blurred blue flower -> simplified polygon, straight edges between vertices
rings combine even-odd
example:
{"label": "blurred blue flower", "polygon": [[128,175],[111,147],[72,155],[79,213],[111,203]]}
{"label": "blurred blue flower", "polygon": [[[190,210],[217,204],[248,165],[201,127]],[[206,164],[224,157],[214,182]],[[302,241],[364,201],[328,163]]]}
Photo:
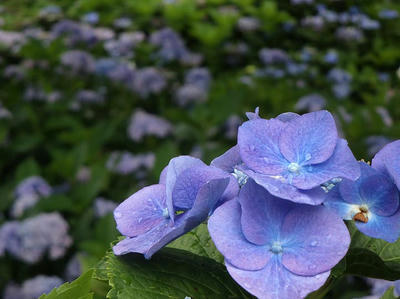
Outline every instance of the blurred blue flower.
{"label": "blurred blue flower", "polygon": [[125,151],[121,152],[115,151],[111,153],[111,154],[106,164],[107,169],[112,172],[124,175],[134,173],[136,174],[140,169],[149,170],[153,168],[155,161],[155,155],[152,153],[143,153],[135,155],[129,152]]}
{"label": "blurred blue flower", "polygon": [[131,87],[136,93],[140,95],[140,97],[145,98],[152,94],[157,94],[161,92],[165,88],[167,84],[166,80],[162,73],[157,69],[153,67],[148,67],[137,70],[134,76],[133,84]]}
{"label": "blurred blue flower", "polygon": [[326,105],[326,101],[324,97],[318,94],[314,93],[312,94],[306,95],[300,98],[297,102],[295,106],[295,110],[298,111],[304,111],[311,112],[320,110],[324,109]]}
{"label": "blurred blue flower", "polygon": [[290,59],[288,55],[284,50],[272,48],[264,48],[259,51],[259,57],[262,63],[266,65],[275,64],[287,63]]}
{"label": "blurred blue flower", "polygon": [[399,14],[397,10],[386,9],[382,9],[379,13],[379,17],[383,19],[394,19],[398,18]]}
{"label": "blurred blue flower", "polygon": [[102,197],[99,197],[94,200],[93,210],[94,208],[94,213],[96,217],[100,218],[110,213],[112,213],[117,206],[117,203],[114,202],[110,200],[108,200]]}
{"label": "blurred blue flower", "polygon": [[154,136],[162,138],[168,136],[172,131],[172,125],[166,120],[160,117],[146,112],[140,109],[137,109],[132,116],[127,130],[129,136],[133,141],[138,142],[142,140],[146,136]]}
{"label": "blurred blue flower", "polygon": [[82,16],[81,21],[89,24],[94,25],[98,23],[99,21],[99,14],[96,12],[90,12]]}
{"label": "blurred blue flower", "polygon": [[52,289],[60,286],[64,281],[60,278],[56,276],[51,276],[39,275],[35,277],[27,280],[23,282],[21,286],[13,284],[9,284],[6,288],[4,292],[4,299],[38,299],[41,295],[51,293]]}
{"label": "blurred blue flower", "polygon": [[68,234],[68,224],[57,212],[47,214],[43,213],[38,215],[24,220],[20,222],[16,221],[5,222],[0,228],[0,256],[4,255],[5,251],[7,251],[16,258],[29,264],[33,264],[39,262],[47,251],[50,259],[53,260],[61,258],[72,243],[72,239]]}

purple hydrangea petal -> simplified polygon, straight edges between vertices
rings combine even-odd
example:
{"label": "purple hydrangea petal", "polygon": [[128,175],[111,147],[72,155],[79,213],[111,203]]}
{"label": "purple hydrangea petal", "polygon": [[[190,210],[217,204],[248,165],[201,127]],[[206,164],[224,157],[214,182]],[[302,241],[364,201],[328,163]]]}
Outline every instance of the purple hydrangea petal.
{"label": "purple hydrangea petal", "polygon": [[170,160],[167,171],[165,183],[166,187],[166,199],[168,211],[172,221],[174,221],[174,214],[175,214],[173,205],[172,194],[177,178],[183,171],[191,167],[200,166],[206,165],[199,159],[188,156],[180,156]]}
{"label": "purple hydrangea petal", "polygon": [[344,201],[350,203],[359,204],[363,204],[363,200],[360,195],[359,188],[360,188],[360,184],[363,180],[369,176],[378,174],[378,172],[374,169],[364,162],[359,162],[360,168],[360,178],[354,181],[347,179],[343,179],[339,185],[340,193]]}
{"label": "purple hydrangea petal", "polygon": [[334,188],[329,191],[323,204],[328,208],[333,211],[340,217],[345,220],[352,220],[354,212],[353,209],[353,205],[350,203],[344,200],[341,194],[340,189],[342,182],[339,186],[335,186]]}
{"label": "purple hydrangea petal", "polygon": [[296,118],[293,118],[284,129],[279,140],[279,147],[282,154],[288,161],[306,165],[324,162],[329,158],[330,158],[335,149],[338,137],[335,122],[331,114],[327,111],[321,111],[308,113]]}
{"label": "purple hydrangea petal", "polygon": [[247,240],[258,245],[265,245],[269,241],[275,238],[279,233],[284,217],[295,206],[291,202],[274,197],[262,187],[256,184],[253,180],[249,180],[242,188],[239,195],[239,201],[242,209],[241,224],[243,233]]}
{"label": "purple hydrangea petal", "polygon": [[278,140],[285,123],[275,119],[268,120],[262,119],[254,119],[244,123],[239,127],[238,136],[238,143],[241,157],[245,164],[253,170],[264,174],[275,175],[282,173],[287,162],[280,152],[278,146]]}
{"label": "purple hydrangea petal", "polygon": [[211,161],[211,166],[217,167],[227,172],[232,173],[234,170],[235,166],[236,166],[242,163],[241,157],[240,156],[239,149],[238,145],[235,145],[223,154],[220,156]]}
{"label": "purple hydrangea petal", "polygon": [[143,234],[133,238],[128,237],[117,244],[113,247],[113,250],[116,255],[120,255],[132,252],[144,254],[145,258],[148,259],[156,252],[170,242],[199,225],[202,222],[206,219],[210,210],[212,209],[223,193],[229,181],[228,177],[221,179],[215,179],[208,182],[203,185],[198,192],[197,196],[192,208],[188,211],[177,216],[174,224],[172,226],[170,219],[166,219],[150,230]]}
{"label": "purple hydrangea petal", "polygon": [[300,117],[300,115],[296,113],[290,112],[284,112],[286,113],[282,113],[278,115],[275,119],[277,119],[283,122],[289,122],[294,119]]}
{"label": "purple hydrangea petal", "polygon": [[294,274],[283,267],[276,258],[272,258],[265,268],[257,271],[248,271],[239,269],[226,262],[227,270],[237,283],[238,283],[249,292],[261,299],[274,298],[272,299],[283,298],[304,298],[309,293],[320,288],[325,282],[329,276],[330,271],[313,276],[301,276]]}
{"label": "purple hydrangea petal", "polygon": [[240,205],[236,199],[234,199],[224,204],[218,208],[210,218],[208,222],[208,228],[211,236],[217,248],[224,256],[226,261],[237,267],[249,270],[260,270],[266,265],[271,257],[271,254],[266,247],[254,245],[246,240],[246,237],[242,233],[240,224],[241,210]]}
{"label": "purple hydrangea petal", "polygon": [[383,175],[374,175],[366,178],[360,183],[360,197],[364,199],[372,213],[376,214],[380,216],[389,216],[394,214],[398,210],[399,204],[399,196],[397,188],[389,178]]}
{"label": "purple hydrangea petal", "polygon": [[308,207],[310,206],[298,206],[287,214],[282,227],[281,238],[286,243],[282,257],[282,262],[285,267],[295,274],[308,276],[313,275],[327,271],[337,264],[345,255],[350,245],[350,236],[346,226],[341,218],[327,208],[322,206]]}
{"label": "purple hydrangea petal", "polygon": [[356,225],[359,230],[363,233],[374,238],[378,238],[386,240],[388,242],[396,242],[399,237],[400,231],[400,209],[393,215],[388,217],[376,215],[375,214],[369,215],[368,223],[363,223],[356,220]]}
{"label": "purple hydrangea petal", "polygon": [[376,169],[384,173],[387,173],[394,181],[400,190],[400,139],[387,145],[381,150],[376,154],[372,161],[372,166]]}
{"label": "purple hydrangea petal", "polygon": [[352,180],[356,180],[360,175],[360,168],[353,154],[349,148],[346,141],[343,139],[339,139],[332,156],[326,161],[322,163],[313,165],[305,166],[299,175],[293,177],[292,184],[298,188],[305,189],[310,189],[330,180],[337,177],[346,178]]}
{"label": "purple hydrangea petal", "polygon": [[297,188],[278,178],[275,178],[270,176],[257,173],[247,169],[246,170],[242,168],[244,173],[250,177],[258,184],[262,186],[268,190],[271,194],[277,197],[289,200],[293,202],[314,205],[319,205],[324,201],[325,197],[325,193],[321,187],[317,187],[309,190],[302,190]]}
{"label": "purple hydrangea petal", "polygon": [[168,170],[168,165],[164,167],[160,174],[159,180],[159,184],[166,185],[166,178]]}
{"label": "purple hydrangea petal", "polygon": [[210,166],[201,166],[199,167],[192,167],[185,170],[181,172],[177,179],[172,192],[172,196],[173,204],[174,208],[178,209],[185,210],[191,209],[197,197],[199,191],[202,186],[206,183],[214,179],[225,178],[229,179],[229,175],[225,172],[218,168]]}
{"label": "purple hydrangea petal", "polygon": [[133,237],[144,234],[155,226],[159,225],[165,218],[163,214],[166,205],[165,185],[152,185],[152,186],[146,187],[133,194],[119,205],[114,211],[114,217],[117,224],[117,228],[124,236]]}

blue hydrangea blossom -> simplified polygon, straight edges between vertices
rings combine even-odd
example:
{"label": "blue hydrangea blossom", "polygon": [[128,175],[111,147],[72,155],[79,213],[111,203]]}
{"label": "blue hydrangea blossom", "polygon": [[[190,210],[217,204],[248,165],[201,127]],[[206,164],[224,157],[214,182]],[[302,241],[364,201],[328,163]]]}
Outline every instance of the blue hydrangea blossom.
{"label": "blue hydrangea blossom", "polygon": [[250,179],[241,189],[238,199],[234,199],[219,207],[209,219],[208,227],[211,236],[217,248],[225,257],[225,263],[230,274],[238,283],[248,291],[259,298],[303,298],[309,293],[321,287],[330,274],[330,269],[337,264],[346,253],[350,243],[350,237],[346,227],[341,219],[334,213],[322,206],[313,206],[297,204],[275,197]]}
{"label": "blue hydrangea blossom", "polygon": [[181,156],[171,160],[168,166],[161,175],[159,184],[146,187],[135,193],[117,207],[114,212],[117,228],[126,238],[113,247],[114,253],[119,255],[131,252],[142,253],[146,258],[150,258],[154,253],[173,240],[194,228],[206,219],[215,206],[219,201],[229,182],[229,175],[216,167],[208,166],[198,159],[187,156]]}
{"label": "blue hydrangea blossom", "polygon": [[358,178],[360,173],[359,167],[345,140],[338,137],[337,129],[332,115],[326,111],[319,111],[300,115],[289,113],[283,114],[274,119],[254,118],[239,126],[238,141],[240,156],[245,165],[242,169],[246,174],[268,190],[273,195],[296,202],[316,205],[321,203],[325,198],[320,185],[336,177],[342,177],[354,180]]}
{"label": "blue hydrangea blossom", "polygon": [[355,182],[345,179],[338,185],[328,193],[326,201],[324,203],[327,207],[335,211],[345,220],[354,220],[358,229],[365,234],[371,237],[384,239],[389,242],[394,242],[398,239],[400,232],[400,222],[399,193],[397,187],[390,178],[381,172],[363,162],[360,162],[361,168],[361,177]]}

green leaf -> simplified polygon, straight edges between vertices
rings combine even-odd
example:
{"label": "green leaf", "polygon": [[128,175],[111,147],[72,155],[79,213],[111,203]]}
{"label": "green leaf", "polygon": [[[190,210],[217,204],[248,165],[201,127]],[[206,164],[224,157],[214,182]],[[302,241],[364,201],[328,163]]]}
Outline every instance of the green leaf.
{"label": "green leaf", "polygon": [[394,295],[394,288],[393,286],[389,288],[388,288],[384,294],[379,298],[381,299],[394,299],[399,298]]}
{"label": "green leaf", "polygon": [[358,231],[354,223],[352,222],[347,222],[352,239],[349,251],[346,256],[346,274],[360,275],[389,280],[396,280],[400,279],[400,240],[393,243],[389,243],[383,240],[369,237]]}
{"label": "green leaf", "polygon": [[207,225],[206,223],[202,223],[197,227],[174,241],[167,246],[169,247],[179,249],[186,250],[198,255],[210,258],[220,263],[224,263],[224,258],[219,252],[216,248],[208,232]]}
{"label": "green leaf", "polygon": [[71,283],[65,283],[59,287],[52,290],[49,294],[40,296],[39,299],[69,299],[73,298],[78,299],[92,299],[94,294],[90,291],[91,287],[91,282],[93,271],[94,270],[90,270],[85,273]]}
{"label": "green leaf", "polygon": [[124,299],[134,298],[137,299],[144,299],[151,298],[155,299],[174,298],[184,298],[187,296],[193,298],[211,298],[215,299],[236,298],[254,298],[234,282],[227,272],[224,266],[211,259],[193,254],[189,252],[177,249],[170,248],[166,248],[153,256],[151,260],[145,260],[143,256],[138,254],[131,254],[123,256],[116,256],[110,251],[103,262],[100,263],[100,269],[95,276],[103,280],[106,272],[111,288],[106,298],[115,299],[119,298]]}

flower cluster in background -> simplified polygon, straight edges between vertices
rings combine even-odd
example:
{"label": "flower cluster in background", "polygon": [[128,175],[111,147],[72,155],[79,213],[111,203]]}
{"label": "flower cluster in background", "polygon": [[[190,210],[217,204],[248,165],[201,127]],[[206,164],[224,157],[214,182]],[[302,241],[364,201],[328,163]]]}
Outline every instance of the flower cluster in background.
{"label": "flower cluster in background", "polygon": [[[356,202],[347,202],[336,177],[356,178],[348,169],[335,169],[334,176],[320,178],[317,166],[303,182],[292,175],[308,167],[307,161],[296,161],[286,155],[287,148],[279,144],[279,151],[291,164],[292,172],[282,171],[282,165],[266,170],[252,167],[260,161],[250,162],[243,145],[228,152],[237,164],[224,164],[225,156],[212,160],[236,144],[238,129],[245,119],[243,113],[259,106],[265,117],[273,117],[285,111],[304,113],[326,109],[331,112],[337,128],[337,148],[346,139],[356,158],[379,161],[378,151],[400,136],[399,51],[400,5],[395,1],[370,1],[356,4],[352,1],[277,0],[247,1],[143,1],[134,5],[127,1],[78,1],[72,5],[69,1],[40,1],[28,6],[9,0],[0,3],[0,142],[1,199],[0,206],[0,290],[6,298],[38,296],[28,283],[38,278],[39,293],[47,292],[52,284],[71,280],[97,262],[117,237],[112,211],[124,198],[146,186],[157,183],[167,189],[180,188],[175,182],[159,181],[159,174],[174,156],[189,155],[212,165],[195,168],[181,175],[188,178],[198,172],[212,172],[216,176],[213,188],[221,188],[224,183],[217,168],[228,174],[229,183],[220,203],[232,198],[234,193],[251,178],[274,195],[281,192],[301,203],[321,203],[322,199],[307,191],[324,183],[321,196],[330,189],[332,207],[347,220]],[[186,223],[193,216],[198,223],[208,217],[195,203],[204,202],[204,198],[178,196],[171,198],[166,191],[166,202],[156,199],[162,209],[168,204],[168,215],[176,213],[176,223]],[[376,163],[369,167],[390,178],[384,190],[395,199],[393,169]],[[394,204],[390,211],[359,211],[373,223],[370,212],[387,221],[397,216]],[[278,186],[264,178],[272,173],[282,178]],[[191,190],[196,194],[206,182],[198,175],[198,184]],[[182,232],[159,231],[173,239]],[[250,122],[260,122],[258,113],[252,113]],[[150,238],[148,246],[160,246]],[[167,221],[157,213],[159,223]],[[358,228],[369,226],[358,221]],[[248,168],[235,167],[244,162]],[[374,228],[365,228],[375,236]],[[347,145],[339,148],[347,153]],[[374,196],[370,204],[380,199]],[[322,159],[317,164],[325,165]]]}

